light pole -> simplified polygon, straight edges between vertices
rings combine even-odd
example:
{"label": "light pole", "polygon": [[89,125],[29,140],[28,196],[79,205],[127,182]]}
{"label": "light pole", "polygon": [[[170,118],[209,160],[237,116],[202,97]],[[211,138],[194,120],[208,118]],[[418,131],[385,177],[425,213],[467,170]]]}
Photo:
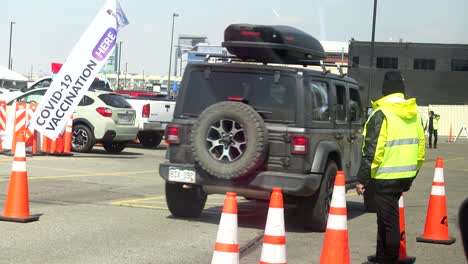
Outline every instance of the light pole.
{"label": "light pole", "polygon": [[126,62],[125,65],[125,72],[124,83],[124,87],[126,87],[127,79],[127,72],[128,62]]}
{"label": "light pole", "polygon": [[374,45],[375,41],[375,30],[376,18],[377,4],[377,0],[374,0],[373,18],[372,31],[371,44],[370,49],[370,53],[369,74],[369,81],[368,94],[367,103],[370,104],[370,97],[371,87],[373,84],[373,79],[375,76],[373,63],[374,59],[374,55],[375,49]]}
{"label": "light pole", "polygon": [[15,22],[10,22],[10,31],[9,46],[9,50],[8,69],[12,70],[12,63],[11,54],[12,38],[13,24],[15,24]]}
{"label": "light pole", "polygon": [[117,89],[119,89],[120,83],[121,66],[121,60],[122,44],[124,42],[120,41],[119,44],[119,48],[118,46],[119,51],[118,60],[118,67],[117,84]]}
{"label": "light pole", "polygon": [[173,41],[174,29],[175,17],[177,17],[180,15],[176,13],[173,13],[172,18],[172,26],[171,39],[169,59],[169,64],[168,77],[168,81],[167,88],[169,92],[169,96],[171,93],[170,83],[171,71],[172,53]]}

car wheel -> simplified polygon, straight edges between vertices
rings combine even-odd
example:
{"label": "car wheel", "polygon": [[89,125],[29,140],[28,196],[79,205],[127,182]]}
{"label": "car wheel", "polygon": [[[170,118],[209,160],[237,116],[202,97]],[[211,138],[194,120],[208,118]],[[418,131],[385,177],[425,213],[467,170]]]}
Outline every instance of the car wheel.
{"label": "car wheel", "polygon": [[184,188],[183,184],[166,182],[165,186],[166,196],[166,200],[168,208],[172,215],[178,217],[191,218],[195,218],[200,216],[206,203],[207,195],[200,187],[196,186],[191,186],[188,188]]}
{"label": "car wheel", "polygon": [[105,150],[110,153],[119,153],[123,151],[127,146],[127,142],[117,142],[111,141],[113,142],[103,142],[102,144]]}
{"label": "car wheel", "polygon": [[225,179],[233,179],[242,177],[250,174],[255,171],[262,165],[266,157],[268,142],[268,133],[264,122],[261,116],[249,105],[237,102],[220,102],[209,107],[202,112],[192,128],[191,139],[191,144],[193,156],[200,167],[205,171],[214,177]]}
{"label": "car wheel", "polygon": [[73,126],[72,131],[72,141],[71,145],[72,151],[77,152],[89,152],[93,147],[95,143],[94,135],[89,127],[79,124],[81,125],[77,125]]}
{"label": "car wheel", "polygon": [[364,195],[363,193],[364,205],[366,212],[372,213],[376,213],[377,211],[377,205],[375,199],[375,195],[376,187],[374,182],[373,184],[372,180],[365,188]]}
{"label": "car wheel", "polygon": [[329,161],[326,168],[321,184],[316,194],[310,197],[304,198],[301,206],[303,223],[305,228],[312,231],[317,232],[324,232],[326,228],[331,201],[333,192],[334,184],[335,177],[338,170],[338,167],[335,161]]}
{"label": "car wheel", "polygon": [[153,133],[141,132],[138,134],[138,138],[143,147],[148,148],[155,148],[160,144],[162,139],[162,135],[158,133]]}

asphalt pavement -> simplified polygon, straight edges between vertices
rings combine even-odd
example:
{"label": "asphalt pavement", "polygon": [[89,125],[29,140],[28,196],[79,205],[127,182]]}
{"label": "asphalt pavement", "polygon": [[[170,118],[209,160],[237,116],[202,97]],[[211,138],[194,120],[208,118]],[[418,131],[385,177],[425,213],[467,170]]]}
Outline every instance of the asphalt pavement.
{"label": "asphalt pavement", "polygon": [[[132,146],[119,155],[107,154],[102,148],[96,147],[92,153],[76,154],[72,157],[32,157],[27,159],[29,186],[30,213],[41,215],[39,221],[24,224],[20,223],[0,222],[0,263],[182,263],[210,263],[216,237],[224,197],[220,195],[210,196],[201,218],[189,220],[173,218],[167,209],[164,193],[164,182],[158,175],[158,165],[164,158],[165,150],[164,146],[154,150]],[[405,208],[408,255],[417,257],[416,263],[465,263],[457,219],[458,209],[464,198],[468,197],[468,139],[461,139],[456,143],[448,143],[443,137],[438,149],[427,149],[426,163],[415,181],[411,190],[405,194]],[[416,237],[423,233],[436,156],[443,156],[449,227],[450,235],[458,240],[452,245],[429,244],[416,242]],[[351,263],[360,263],[375,250],[376,230],[376,214],[365,213],[361,198],[350,189],[347,196],[349,243]],[[259,263],[262,244],[262,236],[269,204],[239,198],[239,224],[238,233],[242,264]],[[293,206],[288,206],[285,211],[286,226],[287,256],[288,263],[319,263],[324,234],[308,232],[300,227],[297,211]],[[12,157],[0,156],[0,207],[3,208],[8,186]]]}

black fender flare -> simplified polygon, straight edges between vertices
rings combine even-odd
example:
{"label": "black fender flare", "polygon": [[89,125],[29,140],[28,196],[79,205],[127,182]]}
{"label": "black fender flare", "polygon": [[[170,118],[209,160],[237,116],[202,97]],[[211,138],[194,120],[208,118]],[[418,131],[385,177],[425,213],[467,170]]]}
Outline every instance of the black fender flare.
{"label": "black fender flare", "polygon": [[93,133],[94,133],[94,129],[95,129],[93,125],[86,119],[82,118],[75,118],[77,119],[73,119],[73,126],[80,124],[83,124],[90,128]]}
{"label": "black fender flare", "polygon": [[342,168],[342,164],[341,158],[340,149],[337,143],[329,141],[322,141],[317,146],[311,168],[311,173],[324,173],[329,157],[334,157],[339,169]]}

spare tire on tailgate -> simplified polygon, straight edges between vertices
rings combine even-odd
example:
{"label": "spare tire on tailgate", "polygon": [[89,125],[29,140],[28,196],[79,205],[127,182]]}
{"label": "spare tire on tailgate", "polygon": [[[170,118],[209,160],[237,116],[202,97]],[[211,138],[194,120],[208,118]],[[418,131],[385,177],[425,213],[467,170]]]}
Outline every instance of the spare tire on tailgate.
{"label": "spare tire on tailgate", "polygon": [[253,108],[246,104],[238,102],[225,101],[217,103],[209,107],[202,112],[192,128],[191,141],[191,145],[193,157],[201,168],[214,177],[224,179],[234,179],[248,175],[258,169],[263,163],[266,156],[268,144],[268,133],[264,122],[262,118]]}

